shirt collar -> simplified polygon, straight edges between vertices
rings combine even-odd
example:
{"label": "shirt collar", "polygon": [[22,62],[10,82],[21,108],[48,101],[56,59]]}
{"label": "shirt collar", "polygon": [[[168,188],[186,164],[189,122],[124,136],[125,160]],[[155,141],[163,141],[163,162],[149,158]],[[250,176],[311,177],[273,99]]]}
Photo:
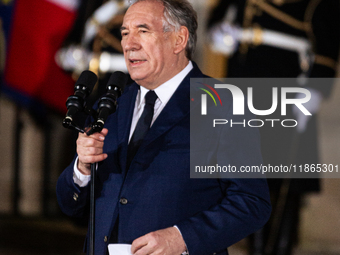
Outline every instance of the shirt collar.
{"label": "shirt collar", "polygon": [[[154,90],[162,104],[166,104],[168,102],[175,91],[181,83],[182,81],[193,68],[193,65],[191,61],[189,61],[188,65],[180,72],[172,78],[159,86]],[[149,90],[141,86],[140,87],[138,102],[137,101],[139,107],[144,101],[144,98],[146,94]]]}

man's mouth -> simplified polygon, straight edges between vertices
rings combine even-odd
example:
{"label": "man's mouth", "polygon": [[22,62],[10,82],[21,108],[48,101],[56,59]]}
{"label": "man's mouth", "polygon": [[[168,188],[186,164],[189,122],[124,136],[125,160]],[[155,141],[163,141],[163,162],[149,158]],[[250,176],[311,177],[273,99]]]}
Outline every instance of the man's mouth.
{"label": "man's mouth", "polygon": [[144,62],[145,62],[145,60],[135,59],[131,59],[129,60],[131,64],[138,64]]}

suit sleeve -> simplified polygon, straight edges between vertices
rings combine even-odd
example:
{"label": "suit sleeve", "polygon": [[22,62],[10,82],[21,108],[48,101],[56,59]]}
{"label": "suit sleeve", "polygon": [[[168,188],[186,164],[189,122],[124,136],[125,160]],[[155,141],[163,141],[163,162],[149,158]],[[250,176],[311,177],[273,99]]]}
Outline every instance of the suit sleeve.
{"label": "suit sleeve", "polygon": [[56,189],[57,197],[58,202],[61,209],[65,214],[71,217],[75,217],[80,218],[85,217],[88,210],[88,205],[90,185],[89,183],[87,186],[81,188],[76,184],[74,183],[73,178],[74,170],[73,172],[73,167],[76,159],[74,159],[72,163],[63,171],[58,180]]}
{"label": "suit sleeve", "polygon": [[[261,228],[269,218],[271,211],[269,192],[266,179],[260,178],[251,178],[236,178],[220,179],[219,182],[223,198],[220,203],[176,224],[181,232],[190,254],[203,255],[217,253],[227,249],[228,247]],[[237,127],[232,127],[225,125],[218,136],[219,143],[216,153],[216,162],[220,165],[229,165],[236,166],[239,170],[241,166],[261,165],[262,161],[260,149],[260,139],[258,129],[240,125]],[[241,122],[245,119],[250,119],[250,114],[248,117],[242,116],[238,116],[228,113],[227,119],[231,118],[236,122]]]}

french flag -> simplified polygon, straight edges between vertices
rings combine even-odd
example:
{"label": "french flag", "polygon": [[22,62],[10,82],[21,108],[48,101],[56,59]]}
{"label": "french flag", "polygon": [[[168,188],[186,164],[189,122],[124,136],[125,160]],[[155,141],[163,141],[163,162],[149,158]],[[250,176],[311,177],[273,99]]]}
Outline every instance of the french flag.
{"label": "french flag", "polygon": [[71,29],[76,16],[79,0],[16,0],[15,2],[10,32],[8,41],[6,62],[4,74],[5,86],[13,99],[17,101],[23,101],[18,98],[26,97],[28,103],[32,101],[37,101],[58,112],[65,113],[66,111],[65,101],[69,95],[73,94],[74,81],[69,74],[65,73],[55,62],[55,54],[62,44]]}

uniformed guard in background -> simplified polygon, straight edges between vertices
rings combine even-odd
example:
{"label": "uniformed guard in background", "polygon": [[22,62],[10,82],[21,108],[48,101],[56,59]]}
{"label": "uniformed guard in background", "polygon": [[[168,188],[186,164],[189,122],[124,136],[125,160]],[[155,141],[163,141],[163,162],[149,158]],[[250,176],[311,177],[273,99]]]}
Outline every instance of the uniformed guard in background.
{"label": "uniformed guard in background", "polygon": [[[310,110],[313,116],[308,118],[291,109],[287,116],[298,120],[299,123],[305,123],[296,130],[279,127],[273,128],[260,127],[264,164],[278,165],[314,163],[320,163],[318,157],[317,130],[316,115],[320,102],[330,96],[332,85],[331,79],[327,84],[307,84],[305,78],[328,77],[335,77],[339,52],[340,34],[340,2],[336,0],[247,0],[229,1],[221,0],[211,13],[208,26],[211,40],[210,45],[213,50],[228,56],[227,77],[247,77],[296,78],[296,86],[303,86],[308,87],[312,95]],[[320,189],[319,178],[313,179],[268,179],[272,197],[273,209],[272,218],[263,230],[254,235],[251,239],[251,254],[291,254],[294,246],[297,242],[299,211],[303,194]],[[271,91],[254,88],[255,99],[258,94],[260,99],[271,98]]]}
{"label": "uniformed guard in background", "polygon": [[93,0],[84,0],[81,3],[73,28],[65,41],[63,46],[56,55],[57,64],[65,70],[71,72],[76,81],[82,71],[88,69],[98,75],[99,79],[99,85],[95,87],[94,91],[91,95],[90,101],[94,101],[105,92],[107,82],[112,73],[116,71],[122,71],[127,73],[127,70],[120,41],[121,39],[120,28],[123,20],[124,14],[128,6],[128,0],[103,0],[99,1]]}

